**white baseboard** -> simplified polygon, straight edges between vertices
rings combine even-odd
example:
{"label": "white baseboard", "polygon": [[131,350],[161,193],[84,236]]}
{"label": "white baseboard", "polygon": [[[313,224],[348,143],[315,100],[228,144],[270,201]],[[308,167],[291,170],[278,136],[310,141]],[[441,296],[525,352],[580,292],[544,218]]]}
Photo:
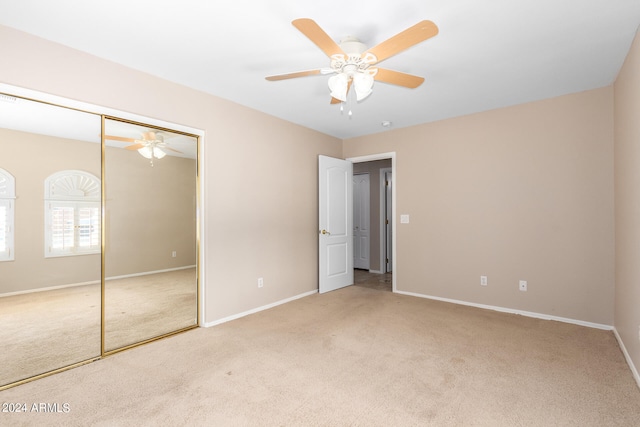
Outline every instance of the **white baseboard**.
{"label": "white baseboard", "polygon": [[396,293],[411,296],[435,300],[445,302],[468,306],[519,315],[546,320],[551,320],[604,330],[614,330],[614,327],[610,325],[600,324],[573,319],[526,311],[518,310],[495,306],[472,303],[464,301],[419,294],[410,292],[396,291]]}
{"label": "white baseboard", "polygon": [[206,322],[201,326],[206,327],[210,327],[231,321],[252,314],[275,307],[292,301],[318,293],[318,290],[314,290],[301,294],[282,300],[250,310],[230,316],[211,322]]}
{"label": "white baseboard", "polygon": [[381,271],[377,270],[369,270],[369,273],[378,274],[385,274]]}
{"label": "white baseboard", "polygon": [[627,362],[630,368],[638,386],[640,389],[640,377],[639,373],[634,364],[625,346],[623,341],[618,332],[614,326],[613,331],[615,336]]}
{"label": "white baseboard", "polygon": [[106,277],[104,281],[110,280],[114,280],[135,277],[149,275],[168,272],[181,270],[195,268],[197,265],[190,265],[188,266],[178,267],[174,268],[159,270],[143,272],[124,275],[118,276]]}
{"label": "white baseboard", "polygon": [[[6,297],[31,293],[49,291],[60,289],[82,286],[100,284],[100,280],[92,281],[69,284],[56,286],[19,291],[0,294],[0,297]],[[110,277],[106,277],[105,281],[148,275],[194,268],[197,266],[195,265],[189,265],[191,266],[180,267],[168,269],[144,272],[126,275]]]}
{"label": "white baseboard", "polygon": [[6,297],[27,294],[39,292],[50,291],[67,288],[80,286],[93,285],[99,284],[102,282],[99,280],[95,281],[91,281],[71,284],[55,286],[43,288],[32,289],[28,290],[11,292],[2,294],[0,294],[0,297]]}

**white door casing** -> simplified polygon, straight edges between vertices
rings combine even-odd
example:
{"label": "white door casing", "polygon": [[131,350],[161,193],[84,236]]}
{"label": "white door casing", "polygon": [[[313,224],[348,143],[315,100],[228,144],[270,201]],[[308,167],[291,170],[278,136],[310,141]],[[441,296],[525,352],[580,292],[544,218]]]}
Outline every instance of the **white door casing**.
{"label": "white door casing", "polygon": [[319,292],[323,293],[354,284],[353,276],[353,190],[352,186],[353,174],[353,164],[349,161],[319,155]]}
{"label": "white door casing", "polygon": [[[394,218],[396,215],[396,205],[397,193],[396,189],[397,183],[396,154],[395,152],[388,152],[384,153],[381,153],[350,157],[346,159],[354,163],[358,163],[389,159],[391,160],[391,171],[392,177],[390,194],[391,192],[391,238],[389,239],[391,242],[391,253],[393,258],[391,260],[389,269],[395,273],[392,276],[392,291],[397,293],[398,264],[397,265],[398,260],[396,243],[397,237],[396,222]],[[381,241],[385,239],[381,234]],[[383,212],[381,210],[381,216],[383,216]]]}
{"label": "white door casing", "polygon": [[392,242],[393,238],[392,231],[392,225],[393,221],[392,212],[392,188],[393,176],[391,171],[387,171],[385,174],[385,198],[384,196],[385,204],[385,225],[386,261],[386,268],[382,270],[385,272],[392,272],[393,259]]}
{"label": "white door casing", "polygon": [[353,212],[354,257],[354,268],[370,270],[370,176],[367,172],[363,174],[357,174],[353,175],[353,201],[354,205]]}

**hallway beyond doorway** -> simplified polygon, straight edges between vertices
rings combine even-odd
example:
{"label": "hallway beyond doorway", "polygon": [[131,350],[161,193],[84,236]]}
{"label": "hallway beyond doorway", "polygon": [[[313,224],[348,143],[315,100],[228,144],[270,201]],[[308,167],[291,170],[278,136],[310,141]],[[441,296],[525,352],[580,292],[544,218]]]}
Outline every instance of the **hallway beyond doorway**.
{"label": "hallway beyond doorway", "polygon": [[354,285],[371,289],[390,292],[392,291],[392,272],[382,274],[372,273],[367,270],[358,269],[354,269]]}

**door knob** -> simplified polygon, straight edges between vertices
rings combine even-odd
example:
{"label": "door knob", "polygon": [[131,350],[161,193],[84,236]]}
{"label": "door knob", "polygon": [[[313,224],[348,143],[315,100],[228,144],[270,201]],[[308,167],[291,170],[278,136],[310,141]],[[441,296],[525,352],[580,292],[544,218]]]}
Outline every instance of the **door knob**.
{"label": "door knob", "polygon": [[324,229],[320,231],[320,233],[326,235],[330,235],[330,232],[329,232]]}

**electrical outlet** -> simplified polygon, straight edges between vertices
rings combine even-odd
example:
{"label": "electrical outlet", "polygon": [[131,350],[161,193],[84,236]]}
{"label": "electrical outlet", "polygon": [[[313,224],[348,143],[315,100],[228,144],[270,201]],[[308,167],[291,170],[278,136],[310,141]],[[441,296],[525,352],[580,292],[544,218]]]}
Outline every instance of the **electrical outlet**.
{"label": "electrical outlet", "polygon": [[488,284],[488,280],[487,276],[480,276],[480,285],[483,286],[487,286]]}
{"label": "electrical outlet", "polygon": [[177,252],[176,251],[172,251],[172,256],[174,259],[177,255]]}
{"label": "electrical outlet", "polygon": [[264,281],[262,277],[261,277],[259,278],[258,279],[258,288],[262,288],[264,285]]}
{"label": "electrical outlet", "polygon": [[523,280],[520,280],[519,283],[519,290],[522,291],[527,291],[527,281]]}

